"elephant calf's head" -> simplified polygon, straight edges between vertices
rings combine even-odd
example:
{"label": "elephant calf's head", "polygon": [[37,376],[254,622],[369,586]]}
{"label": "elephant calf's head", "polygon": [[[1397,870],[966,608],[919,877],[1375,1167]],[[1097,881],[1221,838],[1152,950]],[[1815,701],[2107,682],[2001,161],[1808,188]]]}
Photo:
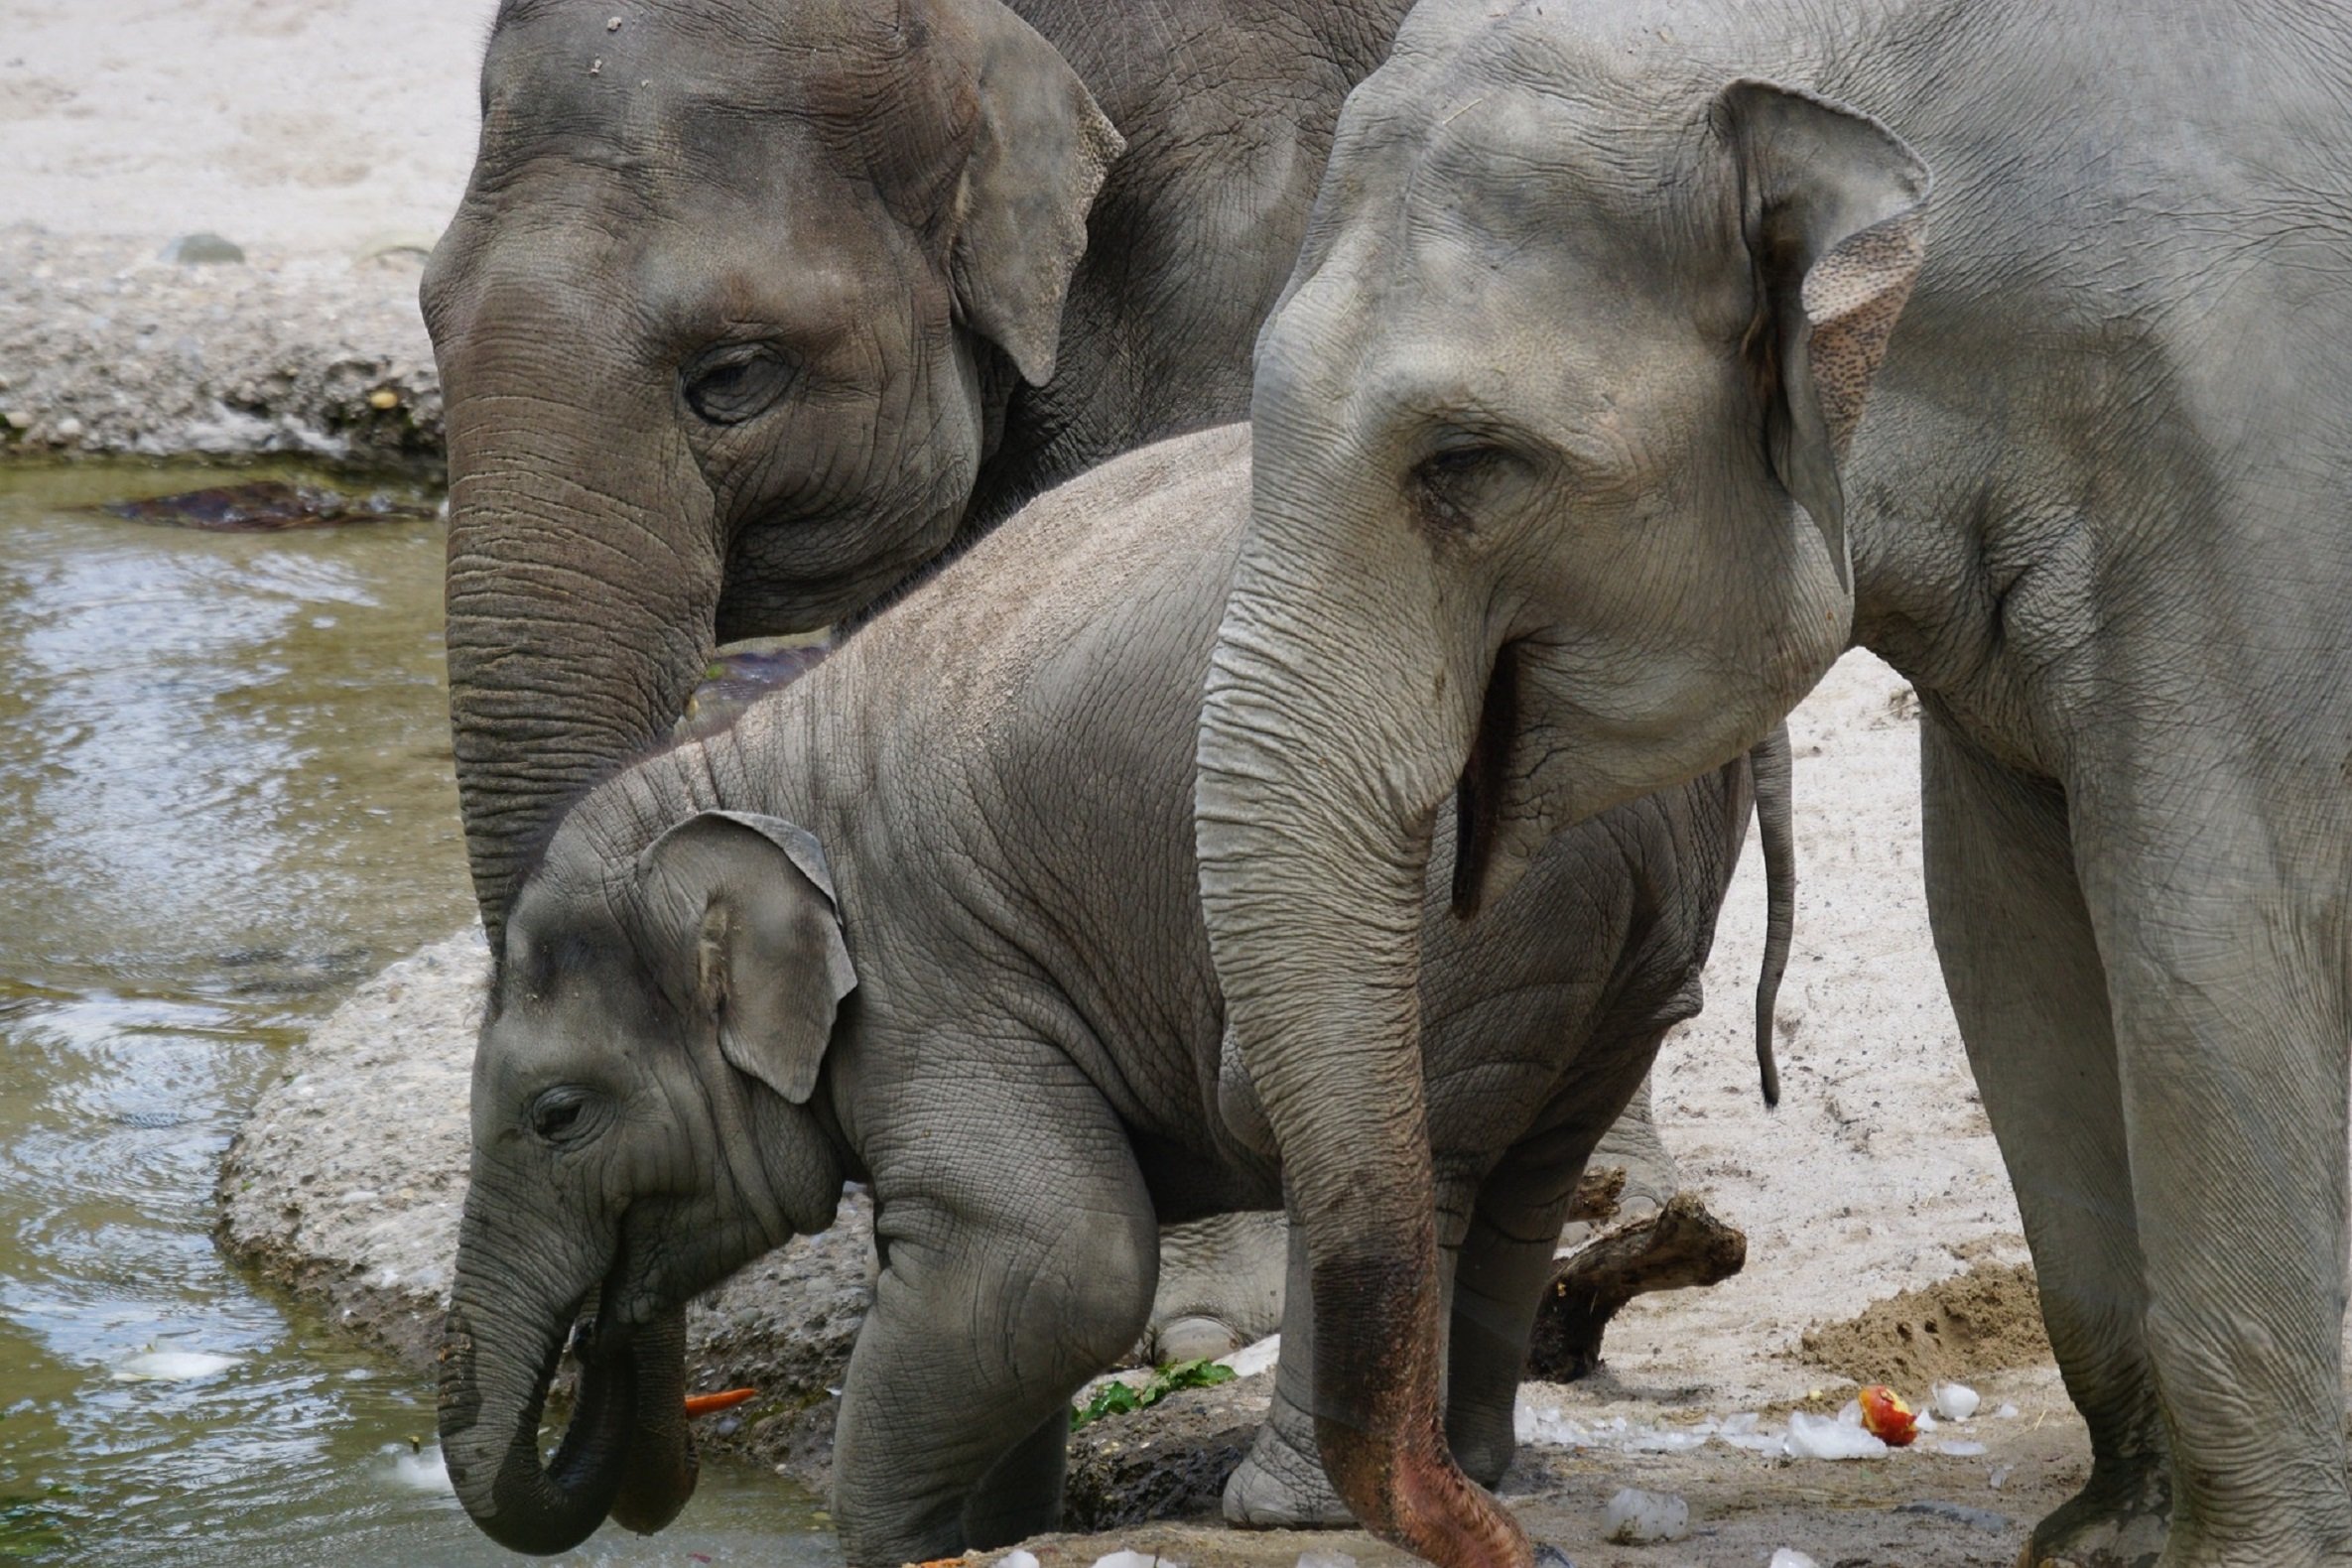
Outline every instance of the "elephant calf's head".
{"label": "elephant calf's head", "polygon": [[[668,1523],[694,1488],[693,1450],[683,1420],[685,1301],[788,1238],[830,1224],[842,1185],[842,1158],[808,1107],[840,1000],[854,983],[823,858],[805,831],[771,818],[712,811],[690,818],[626,859],[595,851],[577,817],[519,895],[474,1067],[473,1157],[444,1355],[440,1422],[444,1452],[460,1501],[488,1534],[521,1551],[567,1550],[609,1515],[640,1531]],[[542,1464],[536,1438],[544,1397],[570,1334],[582,1359],[581,1398],[554,1460]]]}
{"label": "elephant calf's head", "polygon": [[421,294],[448,397],[451,481],[450,664],[468,844],[493,937],[525,849],[566,799],[667,731],[716,640],[817,628],[858,610],[946,547],[963,517],[997,415],[1017,378],[1041,383],[1053,373],[1067,285],[1085,245],[1087,213],[1121,141],[1061,55],[997,0],[738,0],[617,10],[602,0],[506,0],[483,65],[481,145],[463,203],[433,257]]}

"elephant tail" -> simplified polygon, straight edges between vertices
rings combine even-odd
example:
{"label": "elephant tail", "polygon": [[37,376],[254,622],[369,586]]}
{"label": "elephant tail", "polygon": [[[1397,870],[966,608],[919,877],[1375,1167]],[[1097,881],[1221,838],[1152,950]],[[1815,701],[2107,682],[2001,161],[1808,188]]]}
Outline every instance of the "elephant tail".
{"label": "elephant tail", "polygon": [[1774,1054],[1775,1005],[1792,942],[1796,892],[1796,875],[1793,837],[1792,762],[1787,725],[1779,724],[1750,752],[1754,796],[1766,877],[1767,921],[1764,958],[1756,994],[1756,1047],[1764,1104],[1776,1108],[1780,1097],[1779,1077]]}

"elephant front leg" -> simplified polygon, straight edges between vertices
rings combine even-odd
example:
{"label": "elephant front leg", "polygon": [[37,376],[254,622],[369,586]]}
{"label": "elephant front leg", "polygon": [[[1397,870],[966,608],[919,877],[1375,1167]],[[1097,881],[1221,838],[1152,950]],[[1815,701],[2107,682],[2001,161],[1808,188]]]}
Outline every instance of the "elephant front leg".
{"label": "elephant front leg", "polygon": [[836,1435],[835,1509],[849,1568],[879,1568],[1010,1543],[1059,1523],[1068,1402],[1075,1389],[1129,1350],[1144,1327],[1156,1270],[1157,1228],[1151,1205],[1118,1123],[1088,1085],[1067,1085],[1042,1108],[1004,1106],[986,1087],[958,1083],[951,1148],[947,1136],[912,1139],[899,1160],[875,1162],[876,1230],[887,1259],[851,1357]]}
{"label": "elephant front leg", "polygon": [[[1227,1521],[1245,1528],[1351,1528],[1359,1521],[1328,1479],[1320,1457],[1313,1417],[1314,1342],[1310,1271],[1303,1229],[1293,1224],[1287,1228],[1288,1246],[1275,1390],[1266,1418],[1242,1463],[1228,1481],[1222,1504]],[[1448,1182],[1440,1181],[1438,1218],[1442,1300],[1449,1296],[1468,1193],[1449,1202]]]}
{"label": "elephant front leg", "polygon": [[2053,789],[2015,779],[1929,716],[1921,725],[1925,877],[1935,944],[1975,1078],[2009,1172],[2036,1268],[2043,1318],[2069,1394],[2091,1430],[2094,1467],[2081,1492],[2036,1525],[2025,1559],[2145,1568],[2163,1550],[2170,1500],[2166,1443],[2145,1330],[2144,1268],[2106,974],[2076,876],[2064,802]]}

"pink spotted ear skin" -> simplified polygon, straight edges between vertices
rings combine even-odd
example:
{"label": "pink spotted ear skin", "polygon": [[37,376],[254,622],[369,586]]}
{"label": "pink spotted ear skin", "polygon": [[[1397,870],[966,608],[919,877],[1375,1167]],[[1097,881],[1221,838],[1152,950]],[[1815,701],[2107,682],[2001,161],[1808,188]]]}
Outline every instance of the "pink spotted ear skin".
{"label": "pink spotted ear skin", "polygon": [[1851,237],[1819,261],[1806,275],[1800,297],[1812,326],[1809,354],[1815,391],[1835,454],[1842,461],[1862,415],[1869,387],[1883,359],[1889,339],[1914,286],[1925,255],[1926,219],[1924,208],[1913,208]]}

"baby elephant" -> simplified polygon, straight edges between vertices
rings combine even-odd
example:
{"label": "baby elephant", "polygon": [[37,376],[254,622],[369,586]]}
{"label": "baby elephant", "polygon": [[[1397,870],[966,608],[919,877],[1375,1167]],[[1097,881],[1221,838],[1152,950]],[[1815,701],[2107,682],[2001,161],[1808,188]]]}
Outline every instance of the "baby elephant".
{"label": "baby elephant", "polygon": [[[836,1445],[836,1515],[850,1564],[897,1564],[1014,1540],[1057,1523],[1071,1393],[1133,1345],[1153,1299],[1159,1224],[1281,1205],[1282,1172],[1245,1065],[1221,1054],[1223,1018],[1196,892],[1192,797],[1196,715],[1248,504],[1248,434],[1239,426],[1146,448],[1044,496],[799,682],[756,703],[729,728],[644,759],[574,808],[515,900],[472,1080],[473,1160],[442,1372],[440,1434],[457,1493],[486,1532],[523,1551],[565,1550],[608,1516],[642,1531],[667,1523],[693,1489],[694,1461],[681,1416],[683,1304],[764,1250],[830,1223],[845,1177],[871,1183],[881,1273],[843,1390]],[[1468,921],[1450,910],[1451,814],[1437,822],[1419,988],[1426,1114],[1402,1086],[1396,1119],[1433,1159],[1451,1319],[1446,1436],[1468,1475],[1492,1485],[1512,1456],[1512,1397],[1566,1207],[1589,1152],[1643,1078],[1665,1028],[1698,1009],[1700,973],[1752,803],[1746,762],[1587,822]],[[1315,1515],[1328,1494],[1313,1456],[1311,1290],[1293,1251],[1275,1413],[1237,1486],[1245,1512]],[[535,1446],[544,1394],[570,1335],[584,1365],[577,1412],[552,1462]]]}

